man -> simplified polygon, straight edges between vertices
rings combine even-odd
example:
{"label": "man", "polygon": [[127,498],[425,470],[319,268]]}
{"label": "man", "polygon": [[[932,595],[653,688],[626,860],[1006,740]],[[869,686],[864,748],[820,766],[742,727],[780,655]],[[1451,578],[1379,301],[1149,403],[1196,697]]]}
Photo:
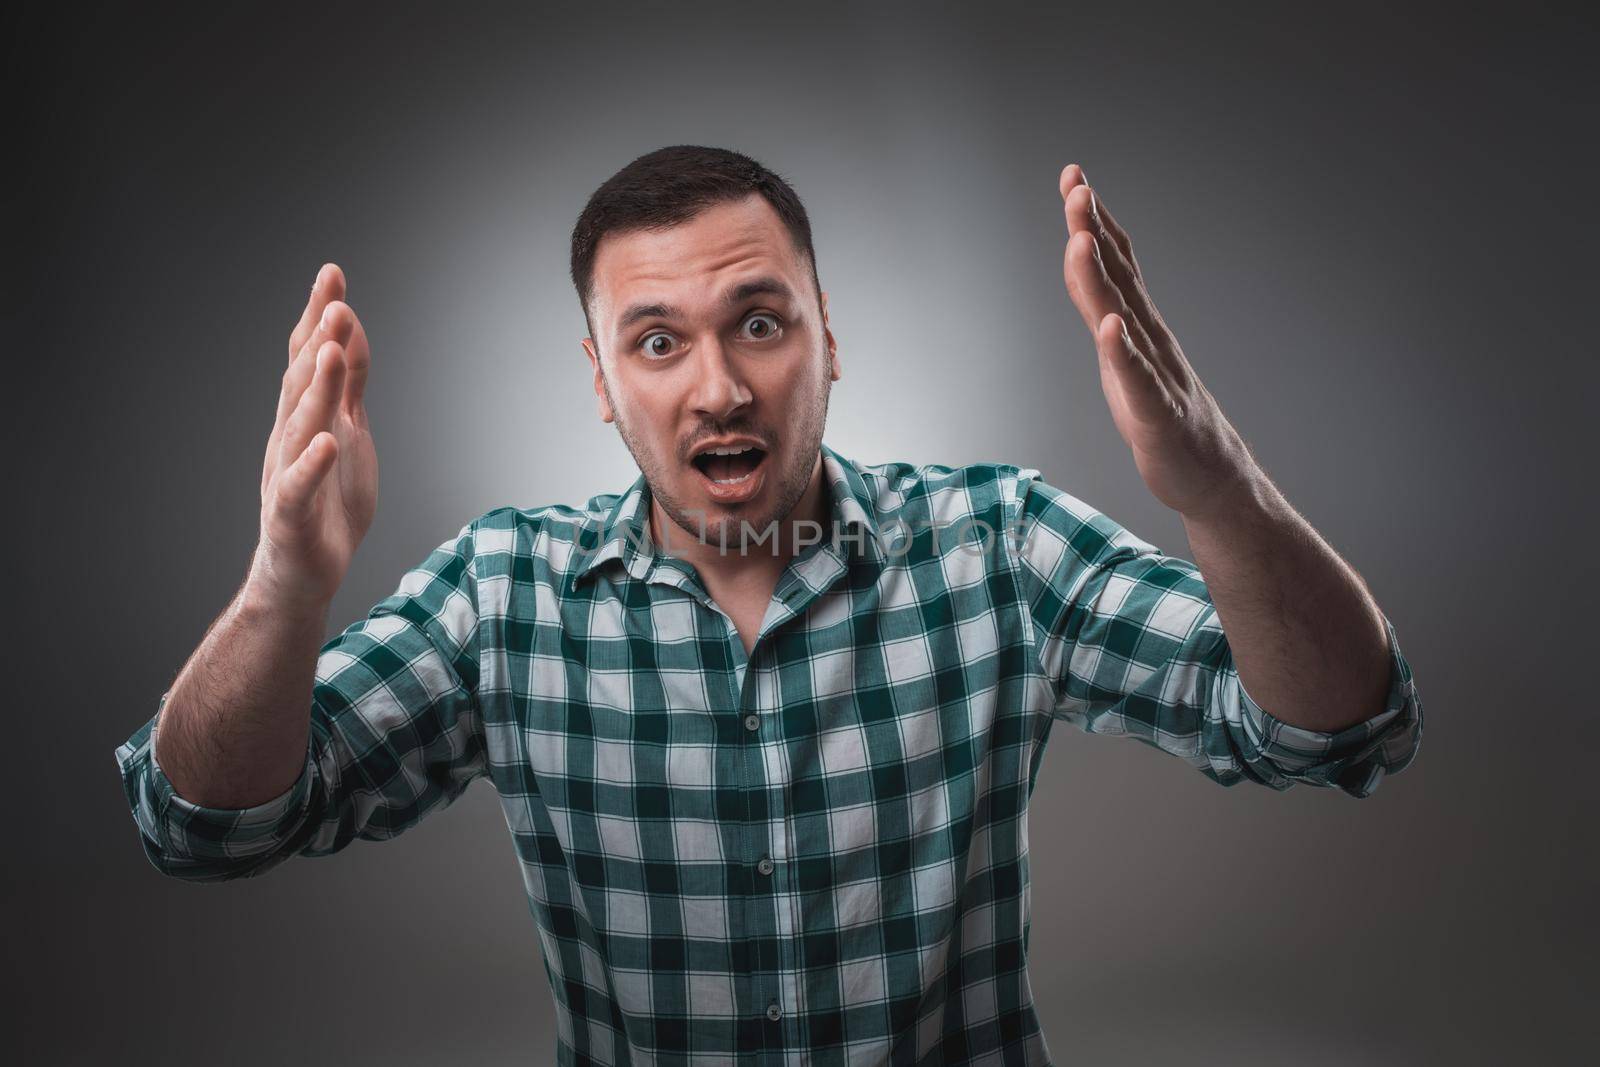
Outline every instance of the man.
{"label": "man", "polygon": [[294,334],[262,477],[261,535],[246,581],[147,721],[116,752],[146,853],[161,871],[198,882],[257,876],[294,855],[328,856],[357,839],[386,840],[454,800],[479,775],[493,780],[520,861],[558,1009],[558,1063],[737,1063],[808,1049],[811,1063],[1049,1063],[1027,979],[1027,802],[1053,721],[1154,743],[1223,785],[1312,783],[1362,798],[1416,754],[1422,707],[1392,627],[1359,578],[1282,499],[1205,389],[1150,301],[1128,238],[1074,164],[1063,170],[1066,288],[1095,338],[1105,396],[1149,490],[1181,514],[1198,564],[1165,555],[1026,467],[857,464],[821,443],[830,388],[842,375],[804,210],[789,185],[750,158],[726,150],[677,145],[639,157],[595,191],[573,231],[572,260],[600,417],[614,423],[642,472],[629,489],[574,506],[493,509],[437,548],[369,616],[322,644],[327,608],[375,511],[377,467],[362,400],[371,354],[337,266],[324,266]]}

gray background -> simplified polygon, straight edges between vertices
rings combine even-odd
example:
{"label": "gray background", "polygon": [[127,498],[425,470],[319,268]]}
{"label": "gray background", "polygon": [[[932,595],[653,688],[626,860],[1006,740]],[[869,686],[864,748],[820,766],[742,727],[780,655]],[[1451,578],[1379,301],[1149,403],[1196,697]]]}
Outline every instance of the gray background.
{"label": "gray background", "polygon": [[259,473],[290,330],[318,263],[339,261],[375,347],[368,401],[383,474],[378,518],[330,615],[330,633],[359,618],[433,547],[490,507],[569,502],[624,488],[637,472],[613,428],[597,421],[566,258],[571,225],[593,187],[635,155],[670,142],[720,144],[753,154],[789,179],[809,207],[842,365],[825,440],[859,461],[1023,462],[1172,553],[1189,555],[1180,520],[1147,493],[1105,407],[1091,341],[1063,289],[1059,169],[1075,159],[1134,237],[1152,291],[1195,367],[1292,502],[1368,579],[1416,672],[1427,721],[1419,760],[1364,802],[1313,789],[1223,788],[1152,748],[1056,729],[1033,797],[1031,975],[1050,1048],[1060,1063],[1393,1063],[1576,1059],[1594,1028],[1595,559],[1592,487],[1594,155],[1590,27],[1527,7],[1436,19],[1344,4],[1289,11],[1103,5],[832,8],[748,3],[479,13],[457,3],[417,13],[327,5],[154,16],[146,7],[10,13],[6,341],[14,392],[9,432],[12,706],[8,769],[8,998],[28,1062],[545,1063],[554,1049],[551,994],[495,793],[484,783],[398,840],[289,864],[259,881],[200,888],[158,876],[142,857],[111,752],[143,720],[242,578],[257,527]]}

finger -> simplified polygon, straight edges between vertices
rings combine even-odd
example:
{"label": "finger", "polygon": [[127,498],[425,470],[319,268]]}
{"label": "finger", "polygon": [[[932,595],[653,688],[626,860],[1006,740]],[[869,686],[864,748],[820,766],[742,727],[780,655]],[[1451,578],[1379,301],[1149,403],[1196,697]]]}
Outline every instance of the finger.
{"label": "finger", "polygon": [[338,401],[342,394],[345,376],[342,346],[329,340],[320,347],[315,358],[315,373],[312,381],[286,423],[280,446],[280,463],[289,463],[295,460],[312,437],[322,431],[331,431]]}
{"label": "finger", "polygon": [[317,491],[336,461],[338,448],[335,436],[328,432],[318,432],[300,455],[284,471],[275,488],[275,504],[279,517],[290,526],[303,525],[310,517]]}
{"label": "finger", "polygon": [[[1059,189],[1064,200],[1068,197],[1073,189],[1085,185],[1086,181],[1081,166],[1075,163],[1071,163],[1064,168],[1059,177]],[[1075,232],[1072,219],[1069,215],[1068,221],[1069,229],[1069,237]]]}
{"label": "finger", "polygon": [[1131,240],[1123,229],[1115,224],[1099,193],[1085,183],[1074,187],[1066,196],[1065,205],[1070,233],[1085,228],[1117,254],[1126,265],[1131,276],[1141,277],[1132,256]]}
{"label": "finger", "polygon": [[344,410],[357,425],[365,425],[364,393],[371,359],[370,349],[363,326],[353,309],[349,309],[352,322],[351,332],[345,347],[345,359],[347,374],[343,400]]}
{"label": "finger", "polygon": [[1107,223],[1109,213],[1095,191],[1086,185],[1074,189],[1065,204],[1070,226],[1087,231],[1094,237],[1107,276],[1120,293],[1123,303],[1136,319],[1135,340],[1141,343],[1164,341],[1168,331],[1151,298],[1136,265],[1125,255],[1124,248],[1131,254],[1131,244],[1119,226],[1115,232]]}
{"label": "finger", "polygon": [[1092,234],[1085,229],[1068,240],[1064,268],[1067,288],[1087,327],[1094,334],[1106,315],[1116,313],[1128,319],[1136,343],[1149,350],[1150,338],[1105,270],[1104,253]]}
{"label": "finger", "polygon": [[1142,276],[1124,251],[1125,233],[1121,241],[1106,225],[1107,212],[1094,190],[1086,185],[1075,187],[1067,198],[1064,205],[1070,232],[1086,230],[1094,237],[1101,250],[1108,275],[1123,293],[1125,300],[1138,312],[1140,303],[1148,303],[1148,295],[1143,288]]}
{"label": "finger", "polygon": [[1103,278],[1096,257],[1094,238],[1084,230],[1069,238],[1066,246],[1064,264],[1064,278],[1069,295],[1087,327],[1093,332],[1105,315],[1119,309],[1120,298]]}
{"label": "finger", "polygon": [[329,300],[343,299],[347,291],[343,271],[335,263],[325,263],[318,271],[301,317],[291,334],[288,344],[288,359],[291,364],[308,342],[322,315]]}
{"label": "finger", "polygon": [[294,410],[311,379],[315,368],[314,354],[320,350],[321,346],[331,340],[343,347],[349,346],[357,322],[353,309],[341,300],[330,300],[304,346],[284,375],[277,416],[280,422]]}
{"label": "finger", "polygon": [[1174,401],[1160,373],[1154,364],[1138,346],[1131,335],[1125,317],[1116,313],[1106,315],[1095,330],[1097,349],[1104,364],[1110,367],[1131,409],[1148,422],[1173,415],[1181,418],[1182,410]]}
{"label": "finger", "polygon": [[1080,185],[1073,188],[1065,198],[1064,206],[1070,234],[1085,230],[1099,241],[1113,266],[1112,274],[1124,273],[1129,279],[1136,276],[1131,264],[1123,254],[1121,246],[1106,227],[1103,205],[1095,191],[1087,185]]}
{"label": "finger", "polygon": [[326,340],[335,340],[343,346],[347,344],[353,330],[355,319],[353,309],[342,299],[329,299],[323,307],[320,317],[291,364],[291,368],[303,357],[314,355]]}
{"label": "finger", "polygon": [[324,307],[322,313],[305,345],[284,373],[273,423],[264,460],[262,479],[263,494],[282,458],[280,447],[286,423],[298,405],[313,375],[315,364],[314,353],[329,340],[345,345],[352,335],[355,321],[353,310],[341,300],[330,300]]}
{"label": "finger", "polygon": [[1147,333],[1153,338],[1172,337],[1169,329],[1150,295],[1134,252],[1131,238],[1096,191],[1091,188],[1091,227],[1098,227],[1098,233],[1103,234],[1118,251],[1117,263],[1125,268],[1131,278],[1140,299],[1131,305],[1140,316]]}

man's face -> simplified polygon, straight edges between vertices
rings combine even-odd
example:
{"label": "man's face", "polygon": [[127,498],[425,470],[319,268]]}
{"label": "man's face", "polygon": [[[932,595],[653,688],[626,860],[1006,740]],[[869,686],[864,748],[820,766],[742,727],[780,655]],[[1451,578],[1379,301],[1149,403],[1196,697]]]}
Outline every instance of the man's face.
{"label": "man's face", "polygon": [[[661,231],[632,231],[605,235],[597,249],[590,314],[595,336],[582,342],[592,366],[601,419],[616,424],[661,509],[679,527],[697,539],[733,550],[744,544],[746,531],[763,535],[789,515],[806,490],[817,467],[831,383],[840,377],[835,341],[827,325],[826,294],[816,301],[808,266],[774,209],[757,193],[745,199],[709,206],[686,223]],[[739,457],[713,458],[702,454],[709,445],[728,441],[757,448]]]}

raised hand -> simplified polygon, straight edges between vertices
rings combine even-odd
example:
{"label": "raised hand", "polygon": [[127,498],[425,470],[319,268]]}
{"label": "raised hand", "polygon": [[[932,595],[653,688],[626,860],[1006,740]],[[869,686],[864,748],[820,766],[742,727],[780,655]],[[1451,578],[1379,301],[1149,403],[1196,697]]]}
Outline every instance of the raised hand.
{"label": "raised hand", "polygon": [[1200,380],[1150,298],[1129,237],[1086,181],[1081,166],[1069,163],[1058,179],[1069,233],[1064,259],[1064,275],[1067,291],[1096,341],[1102,386],[1118,430],[1133,451],[1136,465],[1149,490],[1163,503],[1185,515],[1198,515],[1213,506],[1224,506],[1228,495],[1251,485],[1254,462],[1245,443]]}
{"label": "raised hand", "polygon": [[346,282],[337,264],[325,264],[319,271],[306,306],[289,339],[287,365],[262,469],[260,535],[249,578],[261,593],[284,605],[324,607],[331,601],[376,513],[378,467],[363,400],[370,359],[366,334],[353,309],[345,302]]}

